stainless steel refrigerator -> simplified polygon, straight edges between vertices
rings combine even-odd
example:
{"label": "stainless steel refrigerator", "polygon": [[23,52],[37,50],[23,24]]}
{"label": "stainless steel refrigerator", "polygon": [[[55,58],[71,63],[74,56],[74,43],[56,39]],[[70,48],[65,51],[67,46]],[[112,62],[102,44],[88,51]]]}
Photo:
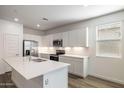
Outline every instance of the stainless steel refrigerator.
{"label": "stainless steel refrigerator", "polygon": [[31,56],[29,55],[33,56],[38,57],[38,42],[37,41],[29,40],[23,40],[23,56]]}

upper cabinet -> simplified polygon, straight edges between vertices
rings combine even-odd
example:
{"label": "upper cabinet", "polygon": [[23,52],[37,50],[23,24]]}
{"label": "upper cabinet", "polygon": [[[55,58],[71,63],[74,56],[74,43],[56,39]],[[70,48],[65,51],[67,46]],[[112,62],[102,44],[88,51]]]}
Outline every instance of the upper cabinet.
{"label": "upper cabinet", "polygon": [[63,46],[64,47],[68,47],[69,45],[69,32],[63,32],[62,34]]}
{"label": "upper cabinet", "polygon": [[46,47],[53,47],[53,35],[45,35],[47,36],[42,36],[42,43],[43,45],[41,46]]}
{"label": "upper cabinet", "polygon": [[53,40],[63,39],[62,38],[62,33],[57,33],[53,34]]}
{"label": "upper cabinet", "polygon": [[48,40],[49,44],[49,47],[53,47],[53,39],[54,39],[53,35],[48,35],[49,41]]}
{"label": "upper cabinet", "polygon": [[69,31],[69,46],[74,47],[75,45],[76,47],[78,43],[76,42],[78,38],[77,39],[77,35],[78,35],[76,30],[71,30],[73,31]]}
{"label": "upper cabinet", "polygon": [[87,38],[88,34],[87,36],[88,32],[87,34],[88,30],[88,29],[86,26],[85,28],[70,30],[72,31],[68,31],[60,33],[52,34],[44,36],[43,37],[43,46],[52,47],[53,47],[53,40],[55,40],[62,39],[63,41],[63,47],[88,47],[87,40],[88,36]]}
{"label": "upper cabinet", "polygon": [[88,30],[88,28],[81,28],[83,29],[78,29],[71,31],[69,31],[69,46],[74,47],[88,47],[87,40],[88,37],[87,36],[88,32],[87,34]]}

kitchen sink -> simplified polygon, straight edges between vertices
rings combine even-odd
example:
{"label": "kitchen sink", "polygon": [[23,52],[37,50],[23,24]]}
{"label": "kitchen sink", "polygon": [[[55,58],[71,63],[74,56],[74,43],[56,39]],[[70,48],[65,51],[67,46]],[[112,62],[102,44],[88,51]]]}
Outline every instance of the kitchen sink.
{"label": "kitchen sink", "polygon": [[41,59],[39,58],[37,59],[32,59],[32,61],[39,62],[43,62],[48,60]]}

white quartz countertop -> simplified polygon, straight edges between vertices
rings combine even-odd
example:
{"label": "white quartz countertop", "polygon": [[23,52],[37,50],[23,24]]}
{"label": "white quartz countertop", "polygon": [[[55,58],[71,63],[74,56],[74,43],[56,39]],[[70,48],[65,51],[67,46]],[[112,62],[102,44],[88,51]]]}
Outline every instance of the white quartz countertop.
{"label": "white quartz countertop", "polygon": [[83,56],[77,55],[65,54],[63,55],[59,55],[62,56],[68,57],[81,58],[88,58],[88,56]]}
{"label": "white quartz countertop", "polygon": [[[65,63],[53,61],[46,59],[44,60],[48,60],[47,61],[39,62],[29,61],[29,58],[27,57],[13,57],[15,58],[10,58],[2,59],[8,64],[19,73],[28,80],[42,75],[46,74],[59,69],[69,66],[70,65]],[[45,58],[41,58],[43,59]]]}

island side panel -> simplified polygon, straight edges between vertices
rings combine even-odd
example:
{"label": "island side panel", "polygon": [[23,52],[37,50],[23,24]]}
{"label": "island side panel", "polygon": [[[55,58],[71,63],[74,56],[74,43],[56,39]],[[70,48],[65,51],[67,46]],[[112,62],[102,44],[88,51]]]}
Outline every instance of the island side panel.
{"label": "island side panel", "polygon": [[48,73],[43,76],[43,87],[46,88],[68,88],[68,66],[65,67],[57,70],[56,70],[52,72]]}
{"label": "island side panel", "polygon": [[68,88],[68,66],[64,67],[60,69],[58,69],[54,71],[48,73],[41,76],[39,76],[35,78],[28,80],[26,79],[20,74],[15,70],[12,71],[12,80],[18,88]]}
{"label": "island side panel", "polygon": [[28,80],[26,79],[15,70],[13,70],[12,73],[12,77],[11,77],[13,82],[15,83],[16,87],[21,88],[43,88],[43,76],[41,76]]}

